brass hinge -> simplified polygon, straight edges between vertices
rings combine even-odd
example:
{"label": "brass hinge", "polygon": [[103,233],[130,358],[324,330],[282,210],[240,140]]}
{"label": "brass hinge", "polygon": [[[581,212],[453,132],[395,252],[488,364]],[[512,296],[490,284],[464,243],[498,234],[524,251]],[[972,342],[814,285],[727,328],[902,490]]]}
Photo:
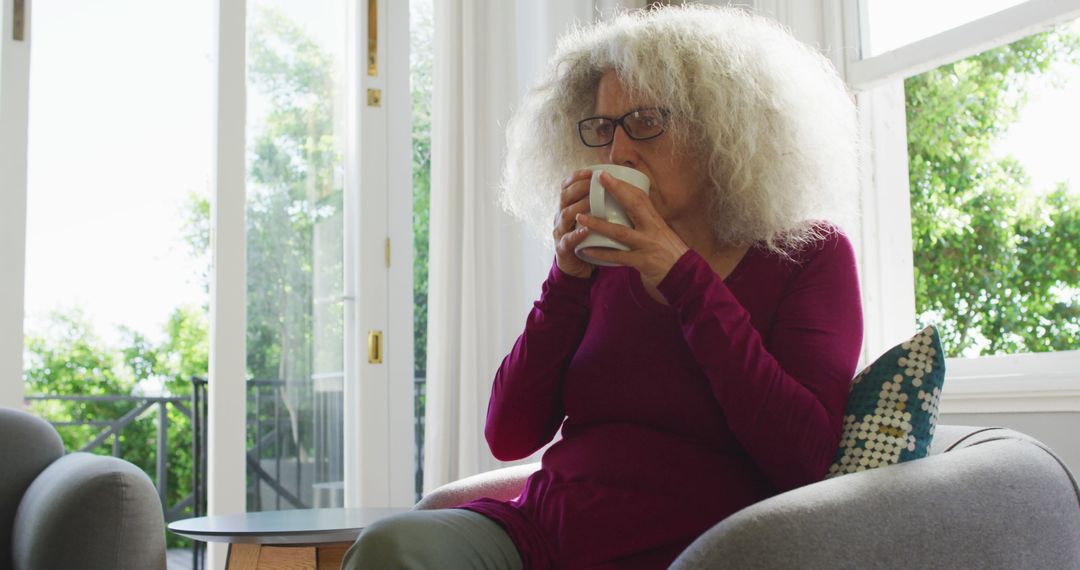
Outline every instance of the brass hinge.
{"label": "brass hinge", "polygon": [[383,355],[382,339],[383,335],[382,331],[374,330],[369,331],[368,340],[368,362],[372,364],[378,364],[382,363]]}
{"label": "brass hinge", "polygon": [[386,268],[390,268],[391,264],[391,242],[390,238],[386,238],[385,257]]}
{"label": "brass hinge", "polygon": [[378,19],[377,0],[368,0],[368,76],[377,76],[378,72],[377,58],[378,42]]}
{"label": "brass hinge", "polygon": [[24,41],[25,35],[25,0],[14,0],[13,11],[13,41]]}

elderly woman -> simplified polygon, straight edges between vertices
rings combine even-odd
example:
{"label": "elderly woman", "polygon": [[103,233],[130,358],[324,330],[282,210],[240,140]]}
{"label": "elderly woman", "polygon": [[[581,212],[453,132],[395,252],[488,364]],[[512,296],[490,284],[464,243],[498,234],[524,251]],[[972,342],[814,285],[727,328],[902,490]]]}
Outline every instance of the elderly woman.
{"label": "elderly woman", "polygon": [[[562,433],[515,501],[481,499],[447,511],[413,512],[367,529],[346,561],[359,567],[532,568],[663,568],[697,537],[726,516],[764,498],[822,479],[837,450],[848,389],[858,359],[862,327],[856,267],[850,242],[831,220],[842,214],[856,179],[854,112],[849,96],[826,60],[768,21],[733,9],[669,8],[629,14],[575,33],[561,42],[547,77],[529,95],[509,126],[504,204],[525,221],[554,220],[555,261],[523,332],[495,375],[485,433],[494,457],[511,461],[531,455]],[[649,194],[605,174],[600,183],[626,208],[634,228],[620,227],[588,214],[589,163],[627,165],[649,176]],[[592,232],[626,243],[630,251],[587,249],[591,258],[616,265],[599,268],[576,256],[573,249]]]}

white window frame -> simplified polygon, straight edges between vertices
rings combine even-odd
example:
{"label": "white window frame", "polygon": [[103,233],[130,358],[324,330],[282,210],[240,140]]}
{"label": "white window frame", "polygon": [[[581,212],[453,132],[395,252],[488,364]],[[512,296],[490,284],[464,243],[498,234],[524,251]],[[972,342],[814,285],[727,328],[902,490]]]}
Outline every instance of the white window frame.
{"label": "white window frame", "polygon": [[15,40],[13,26],[14,0],[0,0],[0,108],[0,294],[0,398],[0,406],[21,408],[23,404],[23,345],[25,255],[27,212],[27,160],[31,1],[27,0],[24,5],[25,13],[22,40]]}
{"label": "white window frame", "polygon": [[[1080,0],[1033,0],[875,56],[861,59],[866,12],[860,9],[867,0],[842,0],[842,40],[847,56],[841,66],[849,86],[856,93],[866,152],[862,182],[862,259],[864,295],[867,301],[867,355],[872,357],[913,332],[915,314],[903,80],[909,77],[1049,29],[1061,23],[1080,18]],[[942,403],[942,413],[1080,412],[1080,351],[968,358],[947,358],[946,365],[949,372]]]}

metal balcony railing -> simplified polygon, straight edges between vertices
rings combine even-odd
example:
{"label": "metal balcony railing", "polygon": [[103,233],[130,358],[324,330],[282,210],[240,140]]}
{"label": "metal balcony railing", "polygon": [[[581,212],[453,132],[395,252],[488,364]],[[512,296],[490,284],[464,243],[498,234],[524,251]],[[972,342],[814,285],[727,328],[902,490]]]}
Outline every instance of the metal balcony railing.
{"label": "metal balcony railing", "polygon": [[[292,381],[274,380],[251,380],[247,381],[248,469],[248,509],[253,510],[334,506],[334,499],[320,498],[319,493],[339,491],[343,472],[342,443],[342,403],[340,390],[334,390],[333,378],[326,377]],[[166,521],[206,514],[207,448],[207,382],[205,378],[193,377],[191,397],[118,395],[75,396],[63,395],[29,395],[24,398],[44,417],[60,430],[76,426],[94,428],[85,441],[78,443],[77,451],[98,452],[105,447],[111,455],[139,464],[139,458],[128,456],[123,441],[132,425],[153,418],[155,443],[153,469],[140,464],[151,476],[158,491]],[[423,481],[424,413],[426,397],[426,378],[419,376],[414,379],[416,487],[418,500]],[[170,485],[178,485],[168,477],[170,450],[173,457],[191,456],[191,491],[169,505]],[[191,441],[169,441],[170,407],[191,421]],[[76,414],[66,410],[62,418],[50,418],[51,402],[82,403]],[[193,545],[193,568],[203,567],[202,544],[197,542]]]}
{"label": "metal balcony railing", "polygon": [[93,452],[108,444],[112,456],[126,459],[121,443],[121,437],[126,429],[136,422],[149,415],[156,415],[156,441],[155,468],[151,476],[156,486],[166,520],[170,522],[186,516],[185,510],[196,504],[196,497],[191,492],[170,506],[167,502],[169,483],[168,471],[169,421],[168,407],[174,407],[190,419],[192,415],[187,398],[179,397],[100,395],[91,396],[73,395],[29,395],[24,398],[28,403],[71,402],[93,405],[112,404],[115,409],[130,403],[130,408],[117,418],[104,418],[98,417],[78,419],[50,420],[51,424],[60,430],[73,426],[99,428],[98,433],[73,451]]}

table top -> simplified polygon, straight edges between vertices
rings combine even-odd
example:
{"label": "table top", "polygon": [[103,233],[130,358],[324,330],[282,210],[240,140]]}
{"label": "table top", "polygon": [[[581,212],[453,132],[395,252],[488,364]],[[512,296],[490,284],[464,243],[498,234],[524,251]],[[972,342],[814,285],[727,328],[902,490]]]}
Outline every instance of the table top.
{"label": "table top", "polygon": [[354,541],[365,527],[384,517],[407,512],[409,508],[322,508],[256,512],[200,517],[178,520],[168,524],[168,530],[199,541],[216,542],[272,544],[311,544]]}

